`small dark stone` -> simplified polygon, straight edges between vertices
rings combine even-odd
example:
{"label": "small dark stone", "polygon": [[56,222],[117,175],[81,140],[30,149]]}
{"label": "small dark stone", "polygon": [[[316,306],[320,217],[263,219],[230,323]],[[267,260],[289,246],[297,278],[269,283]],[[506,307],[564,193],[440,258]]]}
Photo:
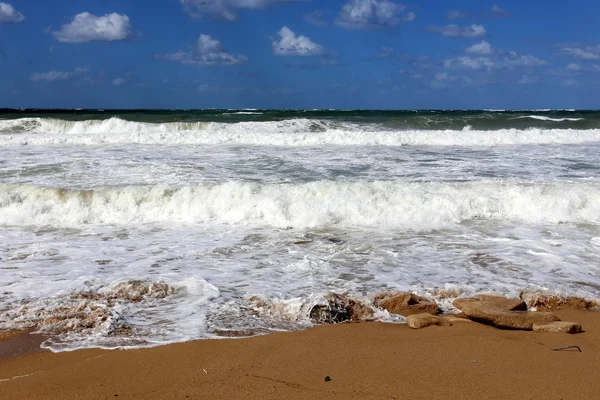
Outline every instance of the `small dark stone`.
{"label": "small dark stone", "polygon": [[325,382],[328,382],[332,380],[333,379],[329,376],[326,376],[324,379]]}
{"label": "small dark stone", "polygon": [[352,318],[352,308],[355,306],[356,302],[343,295],[331,293],[327,296],[328,304],[326,305],[317,305],[312,308],[310,312],[310,318],[313,322],[321,324],[332,324],[350,321]]}

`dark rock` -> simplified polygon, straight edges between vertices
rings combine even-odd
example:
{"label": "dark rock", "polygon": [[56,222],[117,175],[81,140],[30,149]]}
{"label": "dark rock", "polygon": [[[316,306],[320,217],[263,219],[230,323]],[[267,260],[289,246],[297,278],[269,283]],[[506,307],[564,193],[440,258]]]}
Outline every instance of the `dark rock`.
{"label": "dark rock", "polygon": [[309,315],[311,320],[316,323],[322,324],[324,323],[328,324],[345,322],[350,321],[359,321],[367,319],[373,316],[373,311],[370,307],[360,303],[357,301],[346,296],[332,293],[327,296],[328,304],[324,305],[317,305],[312,308]]}

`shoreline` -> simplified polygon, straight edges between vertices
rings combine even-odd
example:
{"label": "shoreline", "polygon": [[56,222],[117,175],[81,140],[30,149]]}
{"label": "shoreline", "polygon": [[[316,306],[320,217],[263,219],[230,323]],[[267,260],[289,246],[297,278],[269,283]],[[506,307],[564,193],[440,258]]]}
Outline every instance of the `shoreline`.
{"label": "shoreline", "polygon": [[[414,331],[404,324],[388,324],[376,322],[352,323],[319,326],[302,331],[280,333],[235,340],[202,340],[134,350],[81,350],[59,353],[43,351],[5,355],[0,361],[0,391],[5,399],[27,398],[32,399],[72,398],[103,399],[113,397],[136,399],[205,398],[307,399],[312,398],[358,399],[496,399],[500,398],[523,399],[593,398],[600,390],[597,372],[600,367],[600,312],[564,308],[553,312],[563,320],[580,322],[585,331],[575,335],[504,330],[473,322],[458,323],[448,327],[434,326]],[[0,342],[0,346],[26,340],[38,335],[17,335]],[[552,351],[552,348],[576,345],[582,350]]]}

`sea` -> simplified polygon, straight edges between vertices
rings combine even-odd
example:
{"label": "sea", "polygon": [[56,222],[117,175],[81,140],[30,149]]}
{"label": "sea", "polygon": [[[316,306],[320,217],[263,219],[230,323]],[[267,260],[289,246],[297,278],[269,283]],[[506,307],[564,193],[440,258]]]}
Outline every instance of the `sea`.
{"label": "sea", "polygon": [[389,111],[349,110],[74,110],[0,109],[0,330],[31,330],[47,337],[42,346],[55,352],[87,348],[138,348],[199,339],[234,338],[311,328],[311,311],[317,306],[327,307],[333,293],[373,307],[370,319],[401,324],[404,319],[377,308],[374,300],[383,293],[410,291],[437,302],[443,310],[451,312],[454,297],[486,293],[511,297],[545,295],[574,296],[600,301],[600,111],[564,110],[421,110]]}

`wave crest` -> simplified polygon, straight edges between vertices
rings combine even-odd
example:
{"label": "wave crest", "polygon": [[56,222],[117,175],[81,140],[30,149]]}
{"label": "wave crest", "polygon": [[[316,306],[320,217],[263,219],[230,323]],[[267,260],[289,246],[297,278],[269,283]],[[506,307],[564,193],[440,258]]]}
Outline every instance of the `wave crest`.
{"label": "wave crest", "polygon": [[417,231],[446,228],[469,220],[516,220],[531,223],[600,223],[600,185],[575,183],[528,184],[491,182],[423,182],[419,183],[393,182],[347,183],[320,181],[305,184],[285,185],[232,182],[175,188],[152,186],[104,187],[89,190],[84,190],[27,186],[0,186],[0,225],[77,227],[83,224],[129,224],[153,222],[200,224],[205,223],[234,224],[300,228],[319,227],[366,227],[413,230]]}
{"label": "wave crest", "polygon": [[380,125],[368,125],[345,122],[310,119],[293,119],[277,121],[224,123],[212,122],[194,122],[150,123],[129,121],[114,117],[103,120],[69,121],[53,119],[30,118],[0,121],[0,146],[39,145],[58,145],[62,144],[81,145],[120,144],[201,145],[233,144],[267,146],[316,146],[320,145],[363,146],[483,146],[537,144],[572,144],[592,142],[600,142],[600,129],[543,129],[539,128],[517,129],[478,130],[467,124],[457,130],[441,130],[384,128]]}

